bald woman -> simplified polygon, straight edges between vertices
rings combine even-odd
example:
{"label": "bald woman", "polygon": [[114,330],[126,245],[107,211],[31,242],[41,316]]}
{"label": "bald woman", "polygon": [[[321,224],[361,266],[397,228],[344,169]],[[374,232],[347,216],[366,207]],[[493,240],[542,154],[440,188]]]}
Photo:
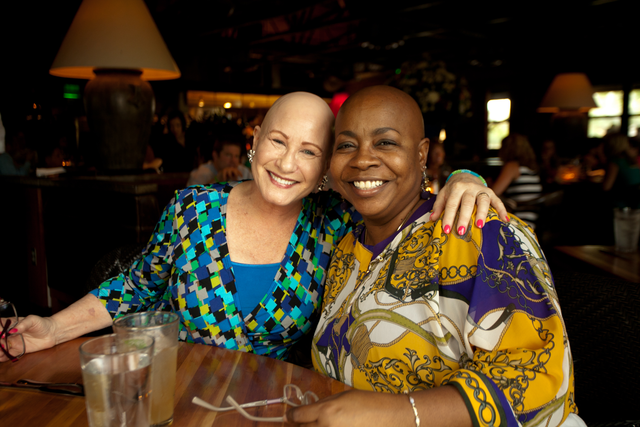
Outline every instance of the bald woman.
{"label": "bald woman", "polygon": [[366,88],[348,98],[337,115],[331,170],[337,189],[362,215],[363,222],[341,240],[334,252],[328,274],[321,316],[313,338],[312,352],[314,368],[357,389],[288,411],[287,420],[311,426],[516,426],[582,425],[573,398],[573,370],[569,343],[549,268],[532,230],[516,217],[506,220],[491,208],[483,228],[473,227],[475,214],[451,233],[444,233],[443,216],[433,213],[434,197],[421,190],[421,176],[429,149],[418,104],[405,93],[385,86]]}

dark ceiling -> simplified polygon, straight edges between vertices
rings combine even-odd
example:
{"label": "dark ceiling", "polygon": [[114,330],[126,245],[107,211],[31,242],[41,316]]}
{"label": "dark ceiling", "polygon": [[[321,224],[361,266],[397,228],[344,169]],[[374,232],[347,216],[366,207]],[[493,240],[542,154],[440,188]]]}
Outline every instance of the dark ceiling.
{"label": "dark ceiling", "polygon": [[321,81],[333,89],[337,84],[368,72],[393,71],[405,61],[427,56],[434,60],[444,60],[449,68],[480,76],[504,68],[503,74],[530,68],[552,71],[590,71],[597,74],[624,63],[636,55],[630,49],[637,37],[637,1],[613,0],[566,0],[523,2],[508,0],[486,1],[442,1],[398,0],[375,3],[369,0],[279,1],[247,0],[207,1],[195,0],[147,0],[148,5],[186,80],[217,88],[226,85],[269,86],[269,81],[286,89]]}
{"label": "dark ceiling", "polygon": [[[344,83],[382,73],[392,74],[403,62],[425,57],[446,62],[447,68],[476,79],[529,78],[526,74],[539,73],[545,77],[563,71],[584,71],[598,83],[621,83],[635,78],[637,67],[632,67],[637,56],[637,0],[564,0],[527,2],[507,0],[483,1],[443,1],[397,0],[376,4],[370,0],[328,0],[320,1],[274,0],[146,0],[147,5],[182,73],[181,88],[226,91],[283,92],[299,89],[329,92],[343,88]],[[81,1],[55,2],[38,0],[4,2],[0,7],[3,48],[0,55],[11,67],[1,66],[3,92],[13,94],[19,88],[36,88],[51,81],[48,70]]]}

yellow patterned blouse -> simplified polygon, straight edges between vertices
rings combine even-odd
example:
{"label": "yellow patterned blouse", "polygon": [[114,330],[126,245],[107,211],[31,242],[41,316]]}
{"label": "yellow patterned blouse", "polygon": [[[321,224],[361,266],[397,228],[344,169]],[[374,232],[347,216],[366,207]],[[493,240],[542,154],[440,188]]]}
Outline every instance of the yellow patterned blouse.
{"label": "yellow patterned blouse", "polygon": [[532,231],[518,217],[505,224],[492,209],[484,229],[471,227],[464,236],[443,234],[441,222],[430,222],[428,212],[403,230],[373,260],[371,252],[358,241],[361,227],[345,237],[336,249],[329,268],[322,313],[313,341],[313,364],[318,371],[359,389],[394,393],[422,390],[447,384],[457,387],[464,399],[475,426],[558,426],[570,413],[578,411],[574,402],[573,363],[557,297],[547,263]]}

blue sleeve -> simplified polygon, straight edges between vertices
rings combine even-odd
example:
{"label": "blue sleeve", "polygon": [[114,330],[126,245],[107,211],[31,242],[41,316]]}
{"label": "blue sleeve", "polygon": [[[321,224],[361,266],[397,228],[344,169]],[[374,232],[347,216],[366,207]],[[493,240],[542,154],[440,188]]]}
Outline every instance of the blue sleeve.
{"label": "blue sleeve", "polygon": [[322,195],[319,201],[320,205],[324,207],[324,217],[325,225],[330,233],[334,236],[334,245],[337,245],[343,237],[352,231],[358,224],[362,222],[362,217],[349,202],[344,199],[339,193],[329,190]]}

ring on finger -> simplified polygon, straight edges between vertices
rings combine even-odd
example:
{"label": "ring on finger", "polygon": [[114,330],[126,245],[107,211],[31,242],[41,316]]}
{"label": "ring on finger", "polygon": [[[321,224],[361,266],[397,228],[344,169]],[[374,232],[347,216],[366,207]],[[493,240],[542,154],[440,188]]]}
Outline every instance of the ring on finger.
{"label": "ring on finger", "polygon": [[482,195],[484,195],[490,198],[491,198],[488,193],[484,192],[481,192],[477,194],[476,197],[477,198],[478,198]]}

